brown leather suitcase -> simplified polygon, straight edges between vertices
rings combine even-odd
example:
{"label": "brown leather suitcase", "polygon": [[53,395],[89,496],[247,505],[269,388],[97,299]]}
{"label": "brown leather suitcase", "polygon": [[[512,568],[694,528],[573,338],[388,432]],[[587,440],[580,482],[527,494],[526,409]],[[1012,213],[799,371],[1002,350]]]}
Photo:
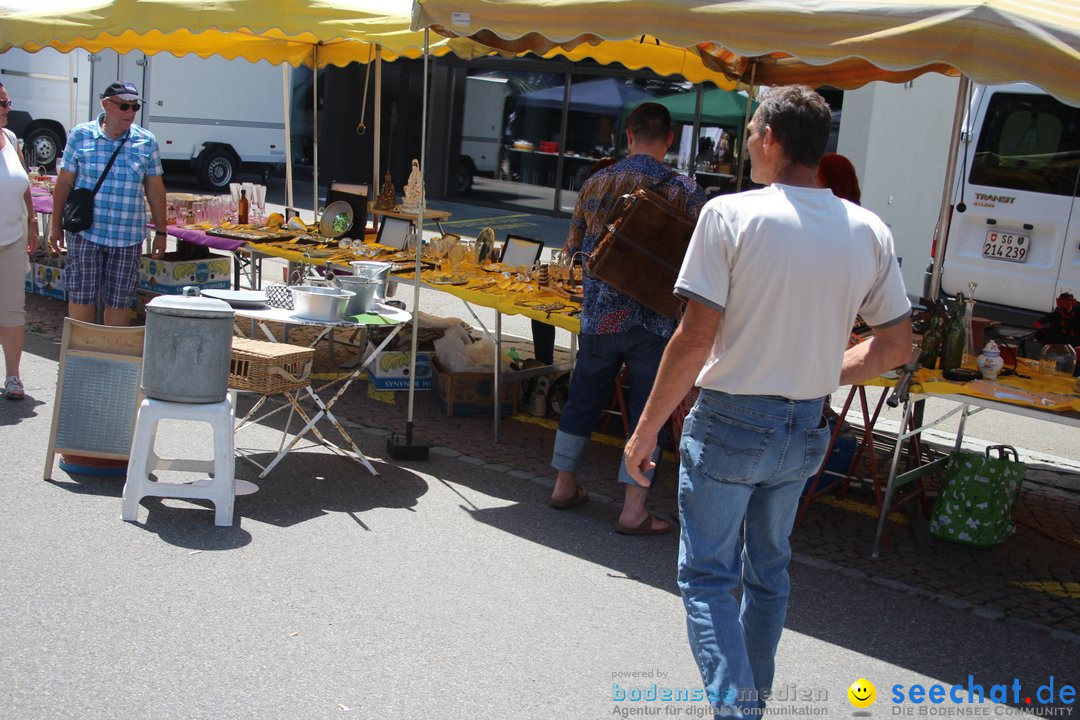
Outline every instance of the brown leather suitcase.
{"label": "brown leather suitcase", "polygon": [[682,301],[672,293],[695,223],[652,188],[667,181],[673,174],[653,186],[640,188],[619,198],[608,215],[606,228],[587,262],[588,272],[661,315],[672,316],[681,308]]}

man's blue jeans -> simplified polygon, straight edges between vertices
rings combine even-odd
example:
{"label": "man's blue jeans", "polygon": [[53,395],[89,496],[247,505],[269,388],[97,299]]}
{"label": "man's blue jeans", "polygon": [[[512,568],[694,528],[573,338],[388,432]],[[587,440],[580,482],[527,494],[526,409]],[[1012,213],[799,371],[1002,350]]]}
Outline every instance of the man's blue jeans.
{"label": "man's blue jeans", "polygon": [[[785,621],[789,587],[790,534],[802,488],[824,459],[831,430],[822,420],[823,399],[795,401],[777,397],[731,395],[704,389],[686,421],[680,444],[681,459],[679,497],[681,529],[678,581],[687,613],[688,636],[711,703],[724,715],[740,717],[744,711],[762,706],[773,681],[775,653]],[[741,581],[743,588],[741,607],[737,607],[732,591]]]}
{"label": "man's blue jeans", "polygon": [[[638,325],[625,332],[609,334],[580,334],[577,358],[570,385],[567,405],[560,416],[551,465],[555,470],[577,472],[584,462],[591,434],[610,395],[613,384],[624,362],[628,365],[628,391],[626,399],[630,432],[634,430],[654,383],[659,364],[668,340],[652,333]],[[617,476],[622,484],[635,484],[621,462]],[[654,462],[659,458],[659,447],[653,458]]]}

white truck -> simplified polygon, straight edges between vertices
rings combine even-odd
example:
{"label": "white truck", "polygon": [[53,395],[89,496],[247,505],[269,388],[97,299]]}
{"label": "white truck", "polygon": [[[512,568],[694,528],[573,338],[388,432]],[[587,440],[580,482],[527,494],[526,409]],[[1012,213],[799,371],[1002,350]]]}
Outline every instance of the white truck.
{"label": "white truck", "polygon": [[1031,326],[1033,321],[1053,310],[1056,297],[1065,291],[1080,295],[1080,109],[1063,104],[1034,85],[1016,84],[977,87],[963,128],[955,178],[953,205],[942,267],[941,291],[949,295],[968,291],[968,283],[976,282],[977,314],[1016,325]]}
{"label": "white truck", "polygon": [[504,118],[505,100],[509,93],[508,82],[506,78],[489,75],[473,75],[466,78],[462,127],[461,154],[458,167],[457,190],[459,195],[467,194],[471,188],[474,174],[482,174],[489,177],[498,177]]}
{"label": "white truck", "polygon": [[33,53],[13,49],[0,54],[0,79],[15,102],[9,117],[9,128],[24,140],[29,160],[51,168],[62,153],[68,132],[74,124],[95,118],[100,111],[99,95],[110,82],[120,79],[137,84],[144,103],[136,122],[156,135],[165,169],[184,169],[195,173],[204,187],[211,190],[225,190],[241,170],[266,174],[285,163],[285,129],[281,69],[264,61],[256,63],[212,57],[204,59],[193,56],[177,57],[165,52],[150,57],[138,52],[121,54],[109,50],[95,55],[80,49],[66,55],[49,49]]}

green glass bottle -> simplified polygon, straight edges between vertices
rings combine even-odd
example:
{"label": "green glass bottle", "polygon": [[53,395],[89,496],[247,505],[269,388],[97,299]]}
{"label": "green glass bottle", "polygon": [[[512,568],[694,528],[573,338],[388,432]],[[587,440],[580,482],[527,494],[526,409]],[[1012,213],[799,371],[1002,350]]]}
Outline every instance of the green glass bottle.
{"label": "green glass bottle", "polygon": [[956,369],[960,368],[962,364],[966,340],[965,317],[966,306],[962,292],[956,294],[954,314],[949,323],[945,336],[942,352],[940,366],[942,370]]}
{"label": "green glass bottle", "polygon": [[930,369],[935,369],[942,351],[948,315],[941,303],[934,303],[930,310],[930,318],[927,331],[924,333],[921,346],[922,350],[920,361],[923,367]]}

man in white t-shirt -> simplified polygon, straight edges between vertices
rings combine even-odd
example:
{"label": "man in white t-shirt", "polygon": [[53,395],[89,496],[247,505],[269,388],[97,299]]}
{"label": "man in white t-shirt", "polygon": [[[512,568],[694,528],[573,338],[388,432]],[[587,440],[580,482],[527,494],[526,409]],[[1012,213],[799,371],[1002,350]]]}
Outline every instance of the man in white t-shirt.
{"label": "man in white t-shirt", "polygon": [[[910,308],[887,226],[875,215],[818,187],[815,171],[831,129],[831,111],[822,97],[806,87],[786,87],[766,92],[750,124],[746,145],[751,161],[751,178],[765,188],[712,199],[702,210],[674,291],[688,301],[684,317],[665,351],[651,395],[625,451],[627,470],[644,486],[657,432],[693,384],[701,388],[699,399],[686,420],[680,446],[680,505],[681,539],[678,580],[687,612],[688,635],[710,702],[717,711],[732,717],[759,715],[772,686],[775,654],[785,619],[789,585],[790,535],[802,487],[824,459],[830,432],[821,415],[823,400],[840,385],[868,379],[909,360],[911,352]],[[871,340],[844,351],[857,313],[875,330]],[[744,588],[740,607],[731,593],[740,582]]]}

